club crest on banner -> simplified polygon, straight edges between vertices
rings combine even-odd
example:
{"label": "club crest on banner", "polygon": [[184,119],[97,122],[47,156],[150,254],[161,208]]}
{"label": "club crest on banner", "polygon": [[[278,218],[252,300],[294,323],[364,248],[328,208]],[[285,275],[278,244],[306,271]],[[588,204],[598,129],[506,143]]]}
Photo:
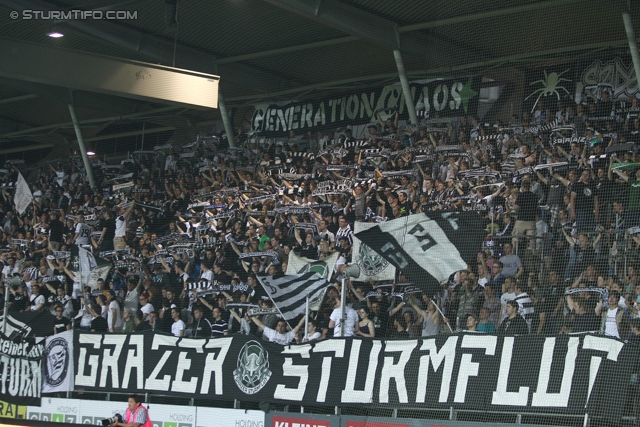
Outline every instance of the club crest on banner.
{"label": "club crest on banner", "polygon": [[260,391],[268,382],[271,377],[272,373],[269,369],[269,362],[268,353],[258,341],[248,341],[242,348],[238,357],[237,368],[233,373],[234,379],[239,389],[245,393],[251,395]]}
{"label": "club crest on banner", "polygon": [[357,264],[365,274],[369,276],[376,275],[384,270],[390,263],[383,257],[378,254],[365,244],[360,243],[360,249],[358,253]]}
{"label": "club crest on banner", "polygon": [[71,357],[69,347],[65,338],[61,337],[51,339],[47,344],[45,350],[46,363],[45,364],[45,383],[52,387],[56,387],[63,383],[67,377],[69,365]]}

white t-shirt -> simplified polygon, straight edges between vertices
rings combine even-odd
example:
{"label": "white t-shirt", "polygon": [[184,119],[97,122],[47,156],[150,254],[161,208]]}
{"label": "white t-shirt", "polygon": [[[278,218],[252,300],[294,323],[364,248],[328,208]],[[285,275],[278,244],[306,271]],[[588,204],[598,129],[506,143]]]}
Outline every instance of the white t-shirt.
{"label": "white t-shirt", "polygon": [[150,303],[148,303],[143,306],[139,309],[143,312],[144,316],[143,320],[148,320],[148,315],[152,313],[154,310],[154,308],[152,304]]}
{"label": "white t-shirt", "polygon": [[5,278],[9,278],[13,276],[14,273],[18,273],[19,271],[19,267],[15,265],[12,267],[8,265],[7,265],[3,267],[2,273]]}
{"label": "white t-shirt", "polygon": [[181,331],[185,330],[186,326],[182,320],[178,320],[178,321],[173,323],[171,327],[171,331],[174,336],[179,337],[181,336]]}
{"label": "white t-shirt", "polygon": [[64,186],[64,181],[66,177],[66,175],[64,171],[56,171],[56,180],[57,184],[61,187]]}
{"label": "white t-shirt", "polygon": [[120,307],[116,300],[110,302],[108,309],[107,316],[108,327],[110,330],[113,326],[112,325],[112,309],[115,309],[116,311],[115,328],[119,328],[122,327],[122,317]]}
{"label": "white t-shirt", "polygon": [[308,337],[307,341],[309,341],[320,340],[321,336],[321,333],[319,332],[315,332],[315,333]]}
{"label": "white t-shirt", "polygon": [[126,219],[122,216],[118,216],[115,221],[116,223],[115,237],[125,237],[126,233]]}
{"label": "white t-shirt", "polygon": [[45,299],[43,295],[33,296],[33,294],[31,300],[33,303],[30,307],[31,310],[34,311],[38,309],[38,308],[42,309],[43,308],[45,303]]}
{"label": "white t-shirt", "polygon": [[618,310],[622,310],[617,307],[613,309],[608,309],[606,318],[605,329],[605,335],[620,338],[618,329],[617,325],[616,316]]}
{"label": "white t-shirt", "polygon": [[275,330],[268,327],[264,327],[263,336],[267,338],[271,342],[283,345],[287,345],[291,343],[294,339],[295,335],[294,331],[290,331],[285,334],[280,334]]}
{"label": "white t-shirt", "polygon": [[75,232],[79,234],[75,242],[75,244],[79,246],[82,245],[86,245],[90,244],[90,239],[91,231],[89,226],[84,223],[77,223],[76,226]]}
{"label": "white t-shirt", "polygon": [[201,279],[206,280],[207,280],[210,282],[214,281],[213,280],[213,271],[211,270],[207,270],[207,271],[202,273],[201,278]]}
{"label": "white t-shirt", "polygon": [[[345,309],[345,316],[346,320],[345,322],[344,337],[353,337],[355,332],[355,324],[358,320],[358,316],[356,311],[350,307],[347,306]],[[334,337],[340,337],[342,328],[341,321],[341,307],[333,309],[330,319],[334,321]]]}

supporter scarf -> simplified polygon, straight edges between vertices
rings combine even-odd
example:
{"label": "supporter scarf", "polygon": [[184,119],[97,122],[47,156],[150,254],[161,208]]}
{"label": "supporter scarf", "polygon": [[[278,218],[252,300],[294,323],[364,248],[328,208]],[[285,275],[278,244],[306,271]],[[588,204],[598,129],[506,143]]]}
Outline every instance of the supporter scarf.
{"label": "supporter scarf", "polygon": [[254,252],[242,253],[239,258],[242,260],[249,258],[258,257],[271,257],[272,259],[272,264],[276,265],[280,264],[277,253],[273,251],[264,251],[260,252]]}
{"label": "supporter scarf", "polygon": [[577,287],[579,288],[571,288],[565,291],[565,295],[571,295],[581,293],[581,292],[598,293],[603,301],[606,302],[608,301],[609,291],[607,288],[602,288],[598,287],[592,288],[583,288]]}
{"label": "supporter scarf", "polygon": [[278,314],[279,314],[279,312],[277,308],[249,308],[247,312],[248,316],[252,317],[261,315]]}
{"label": "supporter scarf", "polygon": [[590,139],[586,137],[570,137],[566,138],[551,138],[550,143],[554,146],[558,144],[569,144],[573,143],[580,144],[584,144],[589,143]]}
{"label": "supporter scarf", "polygon": [[270,194],[268,195],[255,197],[247,199],[244,202],[245,205],[250,205],[254,203],[259,203],[263,202],[267,200],[275,200],[276,196],[275,194]]}

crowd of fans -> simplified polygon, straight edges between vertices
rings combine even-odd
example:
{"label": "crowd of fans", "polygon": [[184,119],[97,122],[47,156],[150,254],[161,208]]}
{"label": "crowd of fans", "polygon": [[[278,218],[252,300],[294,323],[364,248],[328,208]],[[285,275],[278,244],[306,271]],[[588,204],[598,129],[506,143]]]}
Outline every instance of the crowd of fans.
{"label": "crowd of fans", "polygon": [[[640,238],[640,168],[636,167],[636,148],[640,140],[640,104],[636,98],[613,103],[605,92],[600,99],[577,104],[570,100],[536,104],[531,114],[514,115],[508,122],[482,123],[477,117],[427,118],[417,127],[399,123],[397,113],[366,126],[271,138],[238,130],[237,147],[228,147],[226,136],[205,137],[181,147],[166,145],[135,153],[112,165],[91,157],[95,188],[90,188],[78,157],[49,163],[29,175],[34,201],[20,216],[14,206],[12,186],[23,166],[9,163],[2,189],[2,276],[10,293],[9,312],[50,310],[56,317],[54,334],[76,326],[93,331],[128,332],[152,329],[180,336],[215,337],[238,333],[253,334],[278,343],[342,336],[413,338],[460,330],[513,335],[597,331],[625,340],[639,332],[640,279],[636,262]],[[343,320],[339,285],[343,269],[359,255],[352,253],[354,221],[381,222],[426,211],[475,210],[483,218],[487,236],[484,248],[478,248],[477,262],[454,274],[436,295],[407,295],[398,298],[398,292],[380,292],[379,283],[350,282]],[[325,259],[335,252],[340,253],[322,309],[313,313],[304,334],[304,318],[288,324],[273,312],[273,304],[258,282],[257,275],[285,275],[289,252],[312,259]],[[112,265],[109,275],[85,288],[75,260],[81,247],[92,251],[99,265]]]}

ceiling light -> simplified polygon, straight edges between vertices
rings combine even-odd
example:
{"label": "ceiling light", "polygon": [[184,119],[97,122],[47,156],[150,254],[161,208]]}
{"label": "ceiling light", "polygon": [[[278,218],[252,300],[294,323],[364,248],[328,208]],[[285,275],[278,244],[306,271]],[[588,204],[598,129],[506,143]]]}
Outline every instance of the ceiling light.
{"label": "ceiling light", "polygon": [[87,151],[86,155],[87,154],[89,156],[94,156],[96,153],[92,151]]}
{"label": "ceiling light", "polygon": [[64,34],[59,31],[55,30],[51,30],[47,35],[52,38],[60,38],[64,36]]}

